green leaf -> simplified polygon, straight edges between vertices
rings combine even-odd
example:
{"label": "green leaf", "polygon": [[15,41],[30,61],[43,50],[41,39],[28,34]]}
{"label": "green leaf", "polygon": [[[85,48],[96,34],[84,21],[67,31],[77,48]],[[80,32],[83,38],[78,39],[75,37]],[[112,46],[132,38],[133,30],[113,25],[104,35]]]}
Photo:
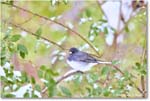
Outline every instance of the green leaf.
{"label": "green leaf", "polygon": [[22,74],[21,79],[23,83],[26,82],[26,83],[29,82],[29,78],[27,76],[26,72],[22,72]]}
{"label": "green leaf", "polygon": [[13,35],[12,37],[11,35],[10,41],[14,42],[18,41],[21,37],[21,35]]}
{"label": "green leaf", "polygon": [[93,82],[97,81],[99,77],[98,74],[92,74],[91,77],[93,81]]}
{"label": "green leaf", "polygon": [[72,95],[69,89],[65,87],[61,86],[60,87],[60,88],[63,93],[64,94],[68,97],[71,97]]}
{"label": "green leaf", "polygon": [[48,86],[48,96],[50,97],[54,96],[55,90],[56,90],[55,86]]}
{"label": "green leaf", "polygon": [[98,20],[104,23],[108,22],[106,21],[108,20],[102,19]]}
{"label": "green leaf", "polygon": [[140,67],[140,62],[139,64],[137,61],[136,66]]}
{"label": "green leaf", "polygon": [[119,97],[121,95],[122,91],[122,89],[118,89],[114,90],[114,91],[113,95],[112,93],[113,97]]}
{"label": "green leaf", "polygon": [[38,29],[35,33],[37,35],[37,39],[39,39],[42,33],[42,31],[41,27],[39,28]]}
{"label": "green leaf", "polygon": [[18,44],[17,47],[18,50],[26,54],[28,54],[27,48],[23,45],[22,44]]}
{"label": "green leaf", "polygon": [[89,9],[87,9],[86,12],[86,16],[89,17],[91,16],[91,13]]}
{"label": "green leaf", "polygon": [[40,65],[40,70],[46,71],[47,69],[48,68],[44,65],[42,65],[41,67]]}
{"label": "green leaf", "polygon": [[44,77],[46,80],[50,80],[52,78],[50,74],[47,72],[46,72]]}
{"label": "green leaf", "polygon": [[24,98],[29,98],[29,93],[27,91],[24,95]]}
{"label": "green leaf", "polygon": [[14,1],[13,0],[9,0],[11,1],[8,1],[9,5],[13,5]]}
{"label": "green leaf", "polygon": [[1,49],[0,56],[1,58],[5,58],[6,56],[6,46],[2,44],[3,45]]}
{"label": "green leaf", "polygon": [[36,84],[35,85],[35,90],[39,91],[40,93],[41,89],[40,85]]}
{"label": "green leaf", "polygon": [[8,43],[8,48],[10,52],[14,52],[15,50],[14,44],[11,42],[12,43]]}
{"label": "green leaf", "polygon": [[108,34],[108,30],[106,26],[104,29],[104,33],[107,34]]}
{"label": "green leaf", "polygon": [[48,93],[49,97],[51,97],[55,94],[56,88],[56,83],[54,79],[50,77],[49,76],[48,83],[46,85],[48,88]]}
{"label": "green leaf", "polygon": [[86,91],[87,90],[89,94],[90,92],[91,94],[92,90],[90,87],[86,87]]}
{"label": "green leaf", "polygon": [[47,85],[46,83],[46,86],[51,87],[55,86],[56,84],[55,80],[48,74],[45,74],[46,76],[44,79],[48,81]]}
{"label": "green leaf", "polygon": [[125,26],[125,31],[128,32],[129,32],[129,30],[128,26]]}
{"label": "green leaf", "polygon": [[102,68],[101,75],[107,75],[110,70],[111,69],[107,66],[106,66]]}
{"label": "green leaf", "polygon": [[94,34],[97,36],[99,33],[95,30],[94,29]]}
{"label": "green leaf", "polygon": [[68,0],[63,0],[64,4],[67,4]]}
{"label": "green leaf", "polygon": [[15,95],[7,93],[3,95],[5,96],[3,97],[8,98],[14,98],[15,96]]}
{"label": "green leaf", "polygon": [[34,84],[35,84],[35,80],[34,77],[31,77],[31,83]]}
{"label": "green leaf", "polygon": [[137,65],[133,67],[138,73],[144,76],[144,74],[145,76],[147,72],[146,71],[146,67],[145,69],[146,65],[144,63],[143,65],[138,62],[134,64]]}
{"label": "green leaf", "polygon": [[38,96],[33,93],[32,94],[32,98],[38,98]]}
{"label": "green leaf", "polygon": [[13,72],[9,72],[7,75],[7,77],[13,78],[14,74]]}
{"label": "green leaf", "polygon": [[99,79],[99,75],[97,74],[91,73],[89,74],[88,74],[86,78],[88,80],[88,84],[89,83],[93,84],[95,82]]}
{"label": "green leaf", "polygon": [[17,46],[17,50],[20,52],[20,56],[23,58],[25,58],[25,55],[28,54],[27,48],[23,45],[22,44],[18,44]]}
{"label": "green leaf", "polygon": [[23,58],[25,58],[25,53],[24,53],[20,51],[20,56]]}
{"label": "green leaf", "polygon": [[59,73],[57,72],[55,72],[51,69],[44,65],[43,65],[39,68],[41,69],[39,70],[46,71],[44,72],[50,76],[58,76]]}
{"label": "green leaf", "polygon": [[126,80],[130,80],[131,78],[131,74],[127,71],[125,71],[124,74],[124,76]]}
{"label": "green leaf", "polygon": [[143,76],[147,74],[146,70],[141,70],[140,72],[142,76],[143,74]]}
{"label": "green leaf", "polygon": [[38,70],[38,76],[39,78],[43,78],[43,71],[42,70]]}
{"label": "green leaf", "polygon": [[46,73],[52,76],[58,76],[59,73],[58,72],[54,72],[53,70],[49,68],[50,69],[47,69]]}
{"label": "green leaf", "polygon": [[103,95],[107,97],[107,95],[108,97],[110,93],[108,89],[108,88],[104,88],[103,91]]}

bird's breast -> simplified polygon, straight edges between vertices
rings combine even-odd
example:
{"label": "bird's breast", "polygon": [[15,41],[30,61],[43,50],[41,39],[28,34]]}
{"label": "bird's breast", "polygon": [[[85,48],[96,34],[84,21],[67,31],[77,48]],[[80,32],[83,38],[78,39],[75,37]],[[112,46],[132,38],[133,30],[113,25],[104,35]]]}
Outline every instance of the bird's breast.
{"label": "bird's breast", "polygon": [[97,64],[98,63],[88,63],[84,62],[74,61],[67,60],[67,62],[72,68],[76,70],[83,71],[83,72],[86,71],[90,70],[93,66]]}

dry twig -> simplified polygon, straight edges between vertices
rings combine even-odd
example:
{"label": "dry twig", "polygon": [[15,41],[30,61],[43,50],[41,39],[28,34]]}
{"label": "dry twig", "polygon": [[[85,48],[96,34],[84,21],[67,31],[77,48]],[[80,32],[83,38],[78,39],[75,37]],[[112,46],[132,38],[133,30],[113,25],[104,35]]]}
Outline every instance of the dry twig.
{"label": "dry twig", "polygon": [[8,3],[4,2],[1,3],[4,4],[9,5],[23,11],[31,14],[37,16],[46,20],[57,24],[62,26],[62,27],[66,28],[77,35],[78,36],[88,44],[89,44],[89,45],[95,52],[99,57],[101,55],[99,53],[91,43],[79,33],[74,30],[73,30],[67,26],[61,23],[54,20],[52,20],[44,16],[42,16],[36,13],[34,13],[31,11],[25,9],[13,4],[12,5]]}

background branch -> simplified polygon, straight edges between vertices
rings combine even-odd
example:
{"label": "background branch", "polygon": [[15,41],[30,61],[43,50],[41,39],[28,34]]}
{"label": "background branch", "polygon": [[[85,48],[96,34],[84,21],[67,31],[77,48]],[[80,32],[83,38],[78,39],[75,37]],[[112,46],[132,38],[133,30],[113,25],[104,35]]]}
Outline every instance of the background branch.
{"label": "background branch", "polygon": [[59,79],[57,80],[56,84],[60,83],[61,81],[77,73],[84,73],[80,71],[75,71],[73,72],[72,72],[68,74],[63,76]]}
{"label": "background branch", "polygon": [[[145,78],[142,74],[141,77],[141,85],[142,93],[142,97],[145,98],[146,97],[145,84]],[[144,49],[141,57],[141,61],[142,65],[144,65],[144,61],[146,53],[146,50]]]}
{"label": "background branch", "polygon": [[[68,73],[68,74],[63,76],[59,79],[56,81],[56,86],[58,84],[63,80],[69,77],[78,73],[84,73],[80,71],[73,71],[75,72]],[[45,87],[44,87],[41,93],[44,94],[47,90],[49,88]]]}
{"label": "background branch", "polygon": [[17,24],[20,25],[22,25],[30,21],[30,19],[31,21],[34,16],[33,14],[33,16],[26,20],[21,23]]}
{"label": "background branch", "polygon": [[[17,28],[19,28],[19,29],[29,33],[30,34],[37,37],[38,35],[33,32],[30,31],[18,25],[11,22],[8,22],[4,20],[2,20],[3,22],[11,25]],[[55,42],[44,37],[40,36],[40,38],[49,42],[54,45],[55,45],[63,50],[65,50],[65,48]]]}
{"label": "background branch", "polygon": [[[59,25],[65,28],[66,29],[68,29],[68,33],[71,32],[72,32],[84,41],[94,50],[97,55],[97,57],[100,57],[100,55],[99,53],[91,43],[91,42],[79,33],[73,29],[69,27],[63,23],[62,23],[57,20],[52,20],[47,17],[45,17],[39,14],[33,12],[29,10],[23,8],[16,5],[5,2],[1,2],[1,3],[11,7],[12,8],[16,8],[16,9],[25,13],[31,14],[32,16],[32,17],[28,19],[19,24],[18,22],[16,25],[16,23],[8,21],[9,20],[2,20],[2,22],[9,24],[32,35],[38,37],[39,37],[33,30],[33,32],[22,26],[20,25],[27,23],[29,21],[35,16],[47,22],[54,23]],[[127,72],[132,76],[126,81],[130,83],[130,84],[134,84],[132,86],[138,90],[142,96],[143,97],[145,98],[146,96],[146,91],[144,90],[147,90],[145,86],[146,86],[145,82],[146,78],[145,75],[141,75],[137,76],[141,78],[137,79],[136,77],[136,79],[141,81],[139,82],[141,83],[137,84],[132,77],[134,77],[131,73]],[[120,16],[117,28],[119,29],[115,30],[115,41],[117,38],[117,34],[121,34],[125,29],[127,26],[128,28],[128,23],[134,18],[133,12],[129,14],[129,19],[127,19],[127,21],[121,19],[125,19],[123,18],[123,14],[121,12],[121,4],[120,7]],[[84,73],[79,71],[75,71],[66,75],[60,76],[60,78],[54,83],[58,84],[65,79],[77,73]],[[41,39],[45,40],[54,45],[55,45],[63,50],[66,50],[63,46],[58,44],[55,42],[44,37],[40,36]],[[110,67],[113,68],[123,76],[125,76],[125,72],[121,70],[123,68],[118,68],[120,67],[113,64],[110,64]],[[109,76],[110,78],[110,71],[107,75],[106,79],[104,83],[104,86],[106,83],[106,85],[110,83],[111,82]],[[144,50],[142,55],[141,58],[141,62],[140,60],[142,67],[144,63],[145,62],[143,62],[145,58],[145,54],[146,50]],[[107,16],[104,11],[101,7],[100,1],[101,0],[97,1],[100,5],[99,6],[103,14],[106,18],[108,21]],[[123,21],[124,25],[124,26],[121,30],[120,28],[120,24],[121,20]],[[40,92],[43,94],[47,91],[47,87],[43,87],[45,88]],[[137,14],[140,10],[138,12],[134,12]],[[115,52],[114,50],[112,53]],[[107,56],[109,55],[108,53]],[[110,82],[107,82],[108,81]]]}
{"label": "background branch", "polygon": [[57,24],[62,26],[62,27],[66,28],[77,35],[78,36],[88,44],[95,52],[99,57],[101,55],[99,53],[91,43],[79,33],[73,30],[67,26],[61,23],[50,19],[46,17],[40,15],[36,13],[34,13],[30,11],[25,9],[13,4],[12,5],[8,3],[4,2],[1,3],[4,4],[9,5],[23,11],[34,15],[46,20]]}

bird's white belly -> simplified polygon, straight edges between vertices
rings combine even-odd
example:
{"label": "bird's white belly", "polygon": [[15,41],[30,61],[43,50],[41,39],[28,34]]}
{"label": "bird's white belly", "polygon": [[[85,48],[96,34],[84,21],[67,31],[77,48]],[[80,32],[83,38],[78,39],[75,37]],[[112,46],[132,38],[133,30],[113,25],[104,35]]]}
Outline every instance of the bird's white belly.
{"label": "bird's white belly", "polygon": [[97,64],[98,63],[88,63],[82,62],[68,61],[67,59],[67,62],[72,68],[76,70],[83,71],[83,72],[86,71],[90,70],[93,66]]}

